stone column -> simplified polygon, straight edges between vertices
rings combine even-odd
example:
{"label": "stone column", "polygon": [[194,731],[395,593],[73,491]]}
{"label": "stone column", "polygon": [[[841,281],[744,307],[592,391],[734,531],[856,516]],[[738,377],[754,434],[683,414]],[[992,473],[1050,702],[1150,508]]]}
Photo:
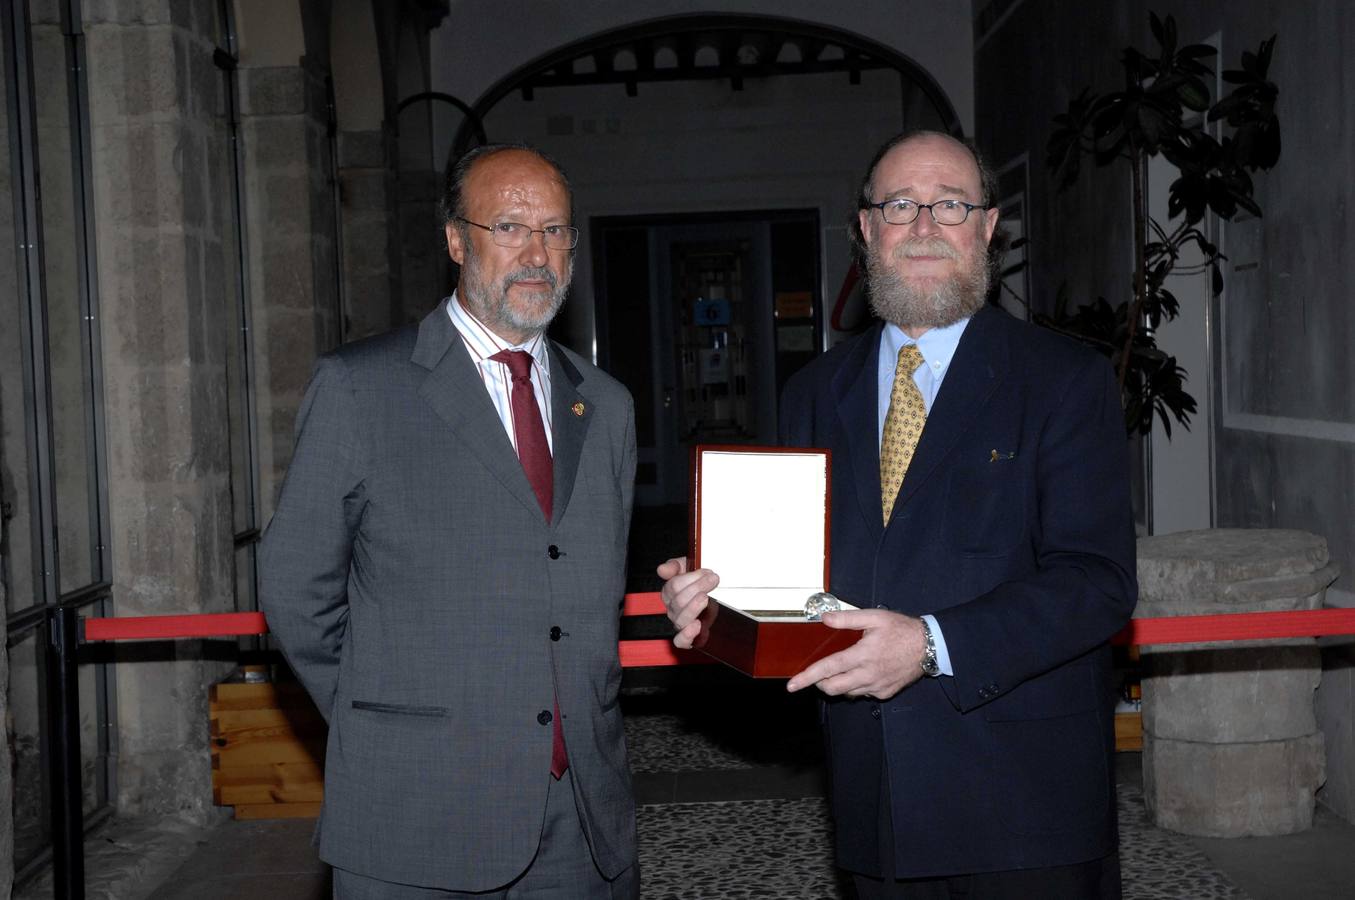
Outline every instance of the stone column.
{"label": "stone column", "polygon": [[449,276],[450,266],[445,235],[436,211],[442,188],[442,176],[439,172],[402,169],[399,174],[399,233],[401,244],[400,299],[396,325],[417,322],[434,309],[452,290]]}
{"label": "stone column", "polygon": [[342,245],[343,275],[348,323],[347,335],[350,340],[380,333],[392,327],[398,295],[398,269],[395,188],[390,140],[383,130],[341,132],[339,136],[339,176],[342,189]]}
{"label": "stone column", "polygon": [[[166,4],[100,3],[85,8],[99,299],[105,382],[114,605],[118,616],[227,611],[233,609],[233,557],[225,351],[230,309],[222,234],[230,225],[228,163],[220,74],[212,64],[214,4],[209,0]],[[201,822],[213,816],[208,754],[207,688],[225,672],[226,664],[205,659],[200,642],[156,647],[117,646],[117,808],[120,814],[181,813]]]}
{"label": "stone column", "polygon": [[262,522],[267,522],[291,456],[295,418],[317,355],[339,344],[338,293],[335,259],[335,222],[328,133],[328,106],[323,75],[302,65],[240,68],[241,128],[244,142],[247,254],[254,329]]}
{"label": "stone column", "polygon": [[[1321,660],[1314,639],[1141,647],[1143,664],[1144,795],[1150,815],[1158,826],[1189,834],[1218,837],[1288,834],[1311,827],[1315,793],[1325,778],[1324,743],[1314,715],[1314,693],[1321,676]],[[1329,564],[1325,539],[1302,531],[1215,529],[1147,537],[1138,543],[1139,600],[1136,617],[1317,609],[1338,570]]]}
{"label": "stone column", "polygon": [[[13,878],[14,862],[13,782],[12,777],[9,728],[7,724],[0,731],[0,782],[0,897],[9,897]],[[9,671],[9,653],[0,651],[0,723],[8,723]],[[0,555],[0,610],[8,610],[6,589],[8,561],[4,555]],[[6,547],[6,518],[0,511],[0,548]],[[3,414],[3,405],[0,401],[0,414]]]}

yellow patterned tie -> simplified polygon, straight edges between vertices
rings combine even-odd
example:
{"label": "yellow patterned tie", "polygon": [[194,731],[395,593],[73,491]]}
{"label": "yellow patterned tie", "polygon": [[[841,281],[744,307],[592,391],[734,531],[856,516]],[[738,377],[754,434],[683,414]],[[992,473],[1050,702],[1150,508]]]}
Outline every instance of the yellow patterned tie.
{"label": "yellow patterned tie", "polygon": [[916,344],[902,346],[899,352],[889,406],[882,436],[880,454],[880,472],[883,521],[888,525],[895,501],[926,421],[926,410],[924,400],[912,377],[915,370],[924,362]]}

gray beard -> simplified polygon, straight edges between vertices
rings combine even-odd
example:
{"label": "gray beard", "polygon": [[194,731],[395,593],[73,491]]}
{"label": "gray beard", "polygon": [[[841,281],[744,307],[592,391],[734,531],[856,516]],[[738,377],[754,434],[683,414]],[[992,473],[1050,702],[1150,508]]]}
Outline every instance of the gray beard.
{"label": "gray beard", "polygon": [[[543,333],[560,310],[572,279],[573,259],[571,254],[562,280],[558,283],[554,272],[547,267],[524,267],[509,273],[498,284],[488,285],[480,278],[480,268],[467,240],[467,249],[458,287],[458,293],[472,313],[487,326],[505,325],[515,331],[534,334]],[[509,305],[507,296],[509,288],[520,280],[539,280],[546,280],[551,287],[546,302],[525,314]]]}
{"label": "gray beard", "polygon": [[[901,328],[942,328],[972,316],[985,305],[990,283],[990,271],[985,254],[969,260],[953,278],[923,288],[911,283],[901,275],[897,269],[886,264],[875,251],[867,251],[867,282],[870,307],[880,318]],[[905,245],[899,245],[895,255],[901,255]]]}

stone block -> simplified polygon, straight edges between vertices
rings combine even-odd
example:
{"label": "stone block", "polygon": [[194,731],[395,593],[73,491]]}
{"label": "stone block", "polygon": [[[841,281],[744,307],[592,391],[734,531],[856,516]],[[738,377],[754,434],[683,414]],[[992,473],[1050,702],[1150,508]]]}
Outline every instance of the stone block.
{"label": "stone block", "polygon": [[241,125],[245,151],[247,173],[281,171],[294,171],[299,173],[305,171],[306,151],[306,140],[303,120],[298,116],[255,117],[243,118]]}
{"label": "stone block", "polygon": [[[173,24],[176,20],[176,8],[190,6],[180,0],[81,0],[81,18],[86,27],[96,24],[158,25]],[[183,16],[184,11],[180,9],[178,16]]]}
{"label": "stone block", "polygon": [[1280,741],[1257,743],[1216,744],[1174,740],[1155,736],[1145,729],[1143,757],[1144,797],[1149,813],[1155,825],[1186,834],[1209,837],[1274,836],[1304,831],[1312,826],[1314,795],[1325,778],[1325,754],[1322,733]]}
{"label": "stone block", "polygon": [[345,210],[379,210],[384,214],[388,207],[390,198],[385,170],[373,168],[350,168],[340,169],[339,176],[342,187],[343,206]]}
{"label": "stone block", "polygon": [[312,216],[312,192],[309,180],[304,174],[288,173],[261,176],[262,190],[256,198],[257,214],[250,217],[267,229],[260,234],[270,240],[282,236],[295,236],[308,235],[313,227]]}
{"label": "stone block", "polygon": [[1316,696],[1316,717],[1326,739],[1327,782],[1318,795],[1318,801],[1349,821],[1355,821],[1355,657],[1355,646],[1349,643],[1323,648],[1324,668],[1321,685]]}
{"label": "stone block", "polygon": [[368,131],[341,131],[338,135],[339,165],[345,168],[370,168],[384,171],[386,167],[385,133],[379,130]]}
{"label": "stone block", "polygon": [[[190,140],[189,133],[176,121],[158,123],[106,126],[92,130],[93,168],[96,203],[96,225],[109,227],[108,237],[116,238],[118,231],[130,225],[180,230],[184,224],[185,197],[184,142]],[[187,177],[199,178],[202,172],[194,172]]]}
{"label": "stone block", "polygon": [[1303,643],[1230,645],[1222,648],[1188,645],[1142,654],[1143,726],[1159,737],[1209,743],[1252,742],[1292,738],[1311,734],[1318,728],[1313,708],[1313,694],[1321,679],[1321,659],[1314,641]]}
{"label": "stone block", "polygon": [[90,120],[93,126],[139,117],[152,116],[164,117],[182,112],[189,86],[183,82],[185,52],[176,29],[167,25],[141,26],[103,25],[86,28]]}
{"label": "stone block", "polygon": [[[1273,529],[1206,529],[1143,538],[1138,541],[1139,616],[1201,612],[1208,603],[1249,602],[1261,595],[1300,599],[1308,597],[1321,589],[1307,586],[1321,579],[1314,575],[1328,564],[1327,542],[1321,537],[1304,531]],[[1254,587],[1238,588],[1243,582],[1261,582]],[[1159,604],[1168,607],[1169,611],[1158,611]]]}
{"label": "stone block", "polygon": [[307,84],[301,67],[280,67],[240,68],[240,109],[243,116],[267,116],[303,114],[306,110]]}
{"label": "stone block", "polygon": [[[279,310],[292,312],[303,311],[308,317],[313,310],[314,286],[312,282],[310,257],[311,249],[308,234],[272,237],[257,248],[259,257],[257,269],[251,281],[256,307],[265,309],[270,320]],[[251,230],[251,243],[262,240],[260,232]],[[256,328],[260,319],[256,316]]]}

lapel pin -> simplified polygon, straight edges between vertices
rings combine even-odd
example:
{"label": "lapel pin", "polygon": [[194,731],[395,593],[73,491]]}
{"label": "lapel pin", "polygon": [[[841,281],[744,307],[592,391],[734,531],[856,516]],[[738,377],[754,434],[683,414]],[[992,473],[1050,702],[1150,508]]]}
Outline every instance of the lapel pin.
{"label": "lapel pin", "polygon": [[993,449],[991,452],[990,462],[996,462],[1000,460],[1007,460],[1014,459],[1016,455],[1014,451],[1003,452]]}
{"label": "lapel pin", "polygon": [[578,417],[583,417],[585,410],[585,405],[581,402],[574,402],[571,408],[574,415]]}

